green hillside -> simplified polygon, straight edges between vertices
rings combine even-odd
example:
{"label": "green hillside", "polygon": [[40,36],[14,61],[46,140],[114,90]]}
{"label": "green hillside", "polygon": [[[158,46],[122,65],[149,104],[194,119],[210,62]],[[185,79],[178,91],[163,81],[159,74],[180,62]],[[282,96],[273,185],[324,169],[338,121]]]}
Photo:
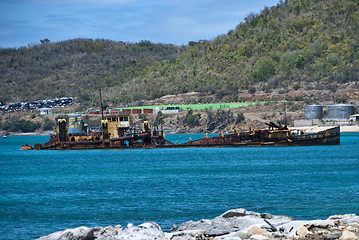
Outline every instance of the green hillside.
{"label": "green hillside", "polygon": [[[97,88],[102,88],[105,101],[114,106],[137,100],[153,99],[166,95],[195,91],[205,95],[214,94],[216,101],[236,102],[245,94],[250,94],[295,91],[328,90],[334,94],[343,86],[350,83],[358,83],[359,75],[359,0],[286,0],[273,7],[267,7],[258,14],[249,14],[245,21],[232,30],[211,40],[191,41],[188,46],[178,47],[171,45],[154,44],[147,41],[135,44],[100,40],[90,40],[80,39],[54,43],[43,40],[43,44],[17,49],[4,49],[0,51],[0,73],[1,87],[0,91],[1,101],[29,100],[50,97],[71,96],[78,97],[78,101],[90,105],[96,105],[98,101]],[[323,98],[323,94],[316,94],[318,99]]]}
{"label": "green hillside", "polygon": [[[245,21],[226,34],[218,37],[212,41],[206,41],[190,42],[191,47],[173,62],[165,61],[147,69],[141,73],[141,77],[125,84],[124,91],[120,94],[124,100],[131,99],[155,98],[164,95],[192,91],[215,93],[219,99],[237,100],[243,92],[253,93],[260,90],[269,92],[277,88],[299,89],[308,86],[318,89],[328,88],[335,92],[338,84],[354,81],[358,82],[359,76],[359,15],[358,0],[354,1],[344,0],[289,0],[274,7],[266,8],[258,15],[250,14]],[[136,95],[130,94],[140,86],[142,92]]]}
{"label": "green hillside", "polygon": [[76,39],[56,43],[52,43],[47,39],[43,39],[41,44],[17,49],[4,49],[0,50],[0,102],[22,101],[26,101],[68,96],[78,97],[78,101],[89,104],[95,100],[98,105],[98,89],[101,88],[105,91],[112,87],[120,85],[139,75],[143,69],[165,59],[170,60],[176,58],[177,54],[182,49],[174,45],[154,44],[148,41],[133,44],[106,40]]}

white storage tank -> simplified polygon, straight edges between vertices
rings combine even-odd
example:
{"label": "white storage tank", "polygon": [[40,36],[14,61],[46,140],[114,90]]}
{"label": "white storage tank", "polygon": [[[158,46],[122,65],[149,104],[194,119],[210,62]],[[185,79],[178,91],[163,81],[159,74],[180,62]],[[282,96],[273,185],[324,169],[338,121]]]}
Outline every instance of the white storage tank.
{"label": "white storage tank", "polygon": [[355,112],[355,108],[354,105],[346,104],[335,104],[337,105],[332,105],[328,106],[328,118],[331,119],[349,119],[350,117],[351,114],[352,116]]}
{"label": "white storage tank", "polygon": [[314,119],[322,119],[324,116],[323,111],[323,107],[324,106],[315,104],[311,105],[306,105],[308,104],[304,105],[304,111],[305,117],[307,120]]}

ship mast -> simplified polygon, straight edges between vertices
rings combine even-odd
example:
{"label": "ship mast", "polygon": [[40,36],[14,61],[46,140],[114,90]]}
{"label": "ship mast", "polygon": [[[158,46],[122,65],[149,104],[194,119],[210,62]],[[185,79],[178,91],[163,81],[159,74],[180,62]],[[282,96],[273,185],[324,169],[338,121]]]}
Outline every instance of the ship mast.
{"label": "ship mast", "polygon": [[99,89],[100,104],[102,117],[102,120],[104,120],[104,116],[103,107],[102,98],[101,89]]}
{"label": "ship mast", "polygon": [[104,111],[103,107],[102,98],[101,89],[99,89],[100,104],[101,110],[102,119],[101,124],[101,134],[103,138],[104,136],[104,122],[103,124],[104,116]]}
{"label": "ship mast", "polygon": [[284,105],[284,126],[287,127],[287,104],[285,100]]}

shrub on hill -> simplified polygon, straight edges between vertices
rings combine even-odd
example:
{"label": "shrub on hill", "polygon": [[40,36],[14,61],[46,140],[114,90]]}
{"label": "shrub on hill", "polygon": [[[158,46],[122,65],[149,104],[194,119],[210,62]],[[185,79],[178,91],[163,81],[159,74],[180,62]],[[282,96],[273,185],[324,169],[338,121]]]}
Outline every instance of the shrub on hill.
{"label": "shrub on hill", "polygon": [[21,132],[25,133],[30,132],[34,132],[41,127],[41,124],[37,122],[33,122],[29,120],[19,119],[21,120],[13,120],[11,121],[9,120],[2,124],[2,130],[12,132]]}

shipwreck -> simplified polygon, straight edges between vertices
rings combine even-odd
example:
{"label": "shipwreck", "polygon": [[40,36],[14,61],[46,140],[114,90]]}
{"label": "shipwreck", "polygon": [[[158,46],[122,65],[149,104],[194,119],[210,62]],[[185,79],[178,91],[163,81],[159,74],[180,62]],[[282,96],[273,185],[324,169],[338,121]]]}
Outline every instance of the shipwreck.
{"label": "shipwreck", "polygon": [[278,125],[272,122],[266,124],[268,128],[245,131],[241,132],[237,130],[229,134],[224,134],[222,131],[218,136],[210,137],[206,133],[202,139],[193,141],[190,138],[188,142],[182,143],[174,143],[166,139],[163,129],[159,130],[158,127],[151,129],[148,121],[144,121],[142,130],[130,129],[130,118],[129,114],[121,113],[114,115],[102,115],[101,126],[100,131],[91,131],[83,121],[81,115],[70,116],[68,121],[65,119],[58,119],[56,131],[56,135],[50,137],[50,140],[44,144],[38,143],[32,146],[26,144],[21,147],[22,150],[45,150],[49,149],[53,150],[84,149],[107,149],[116,148],[120,149],[143,148],[166,148],[201,147],[247,147],[270,146],[297,146],[320,145],[340,145],[340,130],[339,126],[326,127],[296,128],[290,128]]}

